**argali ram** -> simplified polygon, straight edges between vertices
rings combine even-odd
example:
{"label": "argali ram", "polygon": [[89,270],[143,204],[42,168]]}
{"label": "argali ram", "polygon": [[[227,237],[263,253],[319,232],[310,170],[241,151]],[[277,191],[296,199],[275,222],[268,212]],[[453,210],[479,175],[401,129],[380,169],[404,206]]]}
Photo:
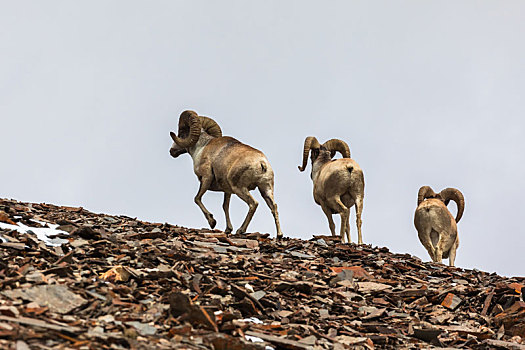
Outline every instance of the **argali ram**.
{"label": "argali ram", "polygon": [[[340,214],[341,220],[340,236],[343,243],[346,232],[347,242],[351,243],[349,218],[351,206],[355,206],[356,214],[356,222],[358,234],[358,244],[363,244],[361,228],[362,222],[361,216],[363,208],[364,192],[364,177],[363,172],[357,162],[350,158],[350,148],[344,141],[337,139],[332,139],[321,145],[315,137],[310,136],[305,139],[303,150],[303,157],[302,166],[298,167],[301,172],[305,170],[309,153],[311,152],[311,159],[312,167],[311,176],[313,183],[313,194],[315,202],[320,205],[328,220],[331,233],[335,237],[335,225],[332,218],[332,214]],[[332,159],[338,151],[344,158]]]}
{"label": "argali ram", "polygon": [[[435,262],[441,262],[443,258],[449,258],[449,265],[454,266],[456,251],[459,245],[459,241],[457,229],[457,225],[463,214],[465,206],[465,202],[463,194],[457,189],[453,188],[446,188],[439,193],[435,193],[430,186],[422,186],[418,192],[418,205],[415,212],[414,221],[415,226],[418,232],[419,239],[428,252],[431,258]],[[457,205],[457,212],[455,219],[446,206],[451,200],[455,201]]]}
{"label": "argali ram", "polygon": [[194,200],[204,214],[211,228],[216,227],[216,221],[211,214],[202,203],[202,197],[207,190],[224,192],[223,207],[226,219],[226,233],[230,233],[233,229],[229,214],[229,204],[232,193],[236,195],[249,205],[248,214],[236,233],[245,233],[259,203],[250,194],[250,190],[258,189],[271,211],[274,218],[278,239],[283,237],[279,221],[277,206],[274,200],[274,174],[269,162],[262,152],[243,143],[231,137],[222,136],[221,128],[213,119],[201,116],[195,112],[187,110],[180,115],[178,129],[178,136],[173,132],[169,132],[173,142],[169,153],[175,158],[184,153],[189,153],[193,161],[194,171],[200,182],[200,187]]}

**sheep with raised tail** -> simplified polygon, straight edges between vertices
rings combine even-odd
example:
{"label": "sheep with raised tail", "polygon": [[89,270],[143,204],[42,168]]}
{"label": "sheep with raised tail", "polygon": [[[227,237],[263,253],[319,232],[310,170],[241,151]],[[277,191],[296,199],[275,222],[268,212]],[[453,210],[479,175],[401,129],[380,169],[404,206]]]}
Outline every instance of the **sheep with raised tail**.
{"label": "sheep with raised tail", "polygon": [[[349,146],[343,140],[332,139],[321,145],[315,137],[311,136],[305,139],[303,151],[303,165],[298,167],[300,171],[304,171],[307,165],[307,159],[311,150],[312,167],[311,176],[313,183],[313,194],[315,202],[320,205],[328,220],[331,233],[335,237],[335,225],[332,218],[332,214],[340,214],[341,220],[340,236],[343,243],[346,232],[347,242],[351,243],[349,218],[351,206],[355,206],[356,214],[356,222],[358,234],[358,245],[363,243],[361,230],[364,193],[364,179],[363,172],[357,163],[350,156]],[[344,158],[332,160],[336,152],[340,152]]]}

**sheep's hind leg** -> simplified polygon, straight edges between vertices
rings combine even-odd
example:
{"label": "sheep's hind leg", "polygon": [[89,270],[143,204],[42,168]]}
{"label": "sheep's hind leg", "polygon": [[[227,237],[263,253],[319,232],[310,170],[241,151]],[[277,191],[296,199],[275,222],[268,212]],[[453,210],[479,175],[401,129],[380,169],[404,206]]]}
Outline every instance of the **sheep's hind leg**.
{"label": "sheep's hind leg", "polygon": [[226,226],[225,233],[228,234],[232,232],[233,228],[232,224],[231,223],[229,212],[229,207],[231,195],[230,193],[224,193],[223,209],[225,214],[226,222]]}
{"label": "sheep's hind leg", "polygon": [[445,236],[446,238],[446,232],[442,232],[439,234],[439,238],[438,242],[435,247],[435,262],[437,262],[441,263],[443,258],[444,250],[444,248],[443,250],[446,241]]}
{"label": "sheep's hind leg", "polygon": [[202,201],[202,197],[204,194],[209,188],[212,182],[213,178],[214,177],[210,176],[208,177],[202,177],[198,193],[197,194],[194,199],[195,203],[198,205],[205,216],[209,224],[212,229],[216,226],[216,221],[213,217],[213,216],[206,208],[203,204]]}
{"label": "sheep's hind leg", "polygon": [[427,231],[421,232],[418,234],[420,241],[425,248],[428,252],[430,256],[431,260],[435,262],[435,254],[431,239],[431,228],[429,227]]}
{"label": "sheep's hind leg", "polygon": [[332,236],[336,236],[335,229],[335,224],[333,221],[332,217],[332,213],[330,209],[327,206],[323,205],[321,206],[323,211],[327,217],[329,225],[329,226]]}
{"label": "sheep's hind leg", "polygon": [[442,261],[443,253],[442,248],[441,250],[438,246],[435,251],[435,258],[434,262],[437,262],[441,263]]}
{"label": "sheep's hind leg", "polygon": [[255,212],[258,205],[258,202],[252,197],[247,188],[233,188],[233,192],[241,199],[248,204],[249,208],[247,215],[244,221],[241,226],[236,232],[238,234],[245,233],[250,222]]}
{"label": "sheep's hind leg", "polygon": [[347,241],[350,242],[351,242],[350,227],[350,208],[347,213],[346,221],[345,225],[345,229],[347,237]]}
{"label": "sheep's hind leg", "polygon": [[266,203],[270,209],[272,214],[273,215],[276,227],[277,235],[277,239],[281,239],[283,236],[283,234],[280,227],[278,211],[277,210],[277,205],[275,202],[273,195],[273,191],[271,188],[267,187],[259,187],[259,190]]}
{"label": "sheep's hind leg", "polygon": [[449,254],[449,266],[454,266],[455,262],[456,253],[457,247],[458,249],[459,241],[457,237],[456,240],[453,245],[450,249]]}
{"label": "sheep's hind leg", "polygon": [[[341,242],[344,243],[345,238],[345,234],[347,231],[347,224],[349,220],[349,210],[347,210],[345,211],[340,213],[341,223],[340,230]],[[349,232],[348,231],[347,239],[347,243],[351,243],[351,240]]]}
{"label": "sheep's hind leg", "polygon": [[363,244],[361,227],[362,225],[362,221],[361,217],[363,208],[363,199],[358,197],[355,201],[356,217],[356,223],[358,234],[358,244]]}
{"label": "sheep's hind leg", "polygon": [[[346,228],[346,222],[350,219],[348,218],[349,214],[349,208],[346,207],[341,200],[342,199],[338,197],[330,204],[335,208],[336,208],[338,213],[340,213],[341,219],[341,226],[340,230],[341,242],[344,243],[344,235]],[[351,243],[350,238],[347,243]]]}

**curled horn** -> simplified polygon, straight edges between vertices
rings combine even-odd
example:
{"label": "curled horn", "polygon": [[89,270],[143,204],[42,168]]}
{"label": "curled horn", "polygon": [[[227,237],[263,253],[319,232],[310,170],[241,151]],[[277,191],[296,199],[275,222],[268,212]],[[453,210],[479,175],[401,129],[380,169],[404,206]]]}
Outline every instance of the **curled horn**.
{"label": "curled horn", "polygon": [[303,159],[302,166],[298,166],[298,168],[301,172],[305,170],[307,163],[307,159],[311,148],[319,149],[320,145],[318,141],[315,137],[311,136],[310,136],[305,139],[303,151]]}
{"label": "curled horn", "polygon": [[440,195],[444,201],[445,205],[448,205],[449,201],[452,200],[456,202],[457,206],[457,207],[456,224],[460,220],[463,214],[465,206],[465,202],[463,194],[457,189],[453,188],[446,188],[440,192]]}
{"label": "curled horn", "polygon": [[202,127],[205,132],[214,137],[222,137],[222,131],[219,125],[212,119],[208,117],[202,116],[201,115]]}
{"label": "curled horn", "polygon": [[327,141],[322,145],[326,148],[331,152],[331,157],[334,157],[336,152],[340,152],[344,159],[345,158],[351,158],[350,151],[349,147],[347,143],[341,140],[337,139],[331,139]]}
{"label": "curled horn", "polygon": [[190,130],[189,134],[186,138],[181,138],[172,133],[171,134],[172,139],[179,147],[183,148],[187,148],[192,146],[196,143],[199,138],[201,131],[202,123],[201,119],[196,112],[192,111],[185,111],[181,113],[179,120],[179,135],[181,134],[181,130],[188,126],[189,126]]}
{"label": "curled horn", "polygon": [[430,186],[423,186],[419,189],[418,194],[418,206],[420,205],[422,201],[428,198],[434,198],[436,194]]}

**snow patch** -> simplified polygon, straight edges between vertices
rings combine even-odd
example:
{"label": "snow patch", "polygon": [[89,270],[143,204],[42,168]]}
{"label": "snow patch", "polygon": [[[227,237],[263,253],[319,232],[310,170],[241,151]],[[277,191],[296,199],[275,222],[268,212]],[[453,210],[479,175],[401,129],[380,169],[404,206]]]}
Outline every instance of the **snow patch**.
{"label": "snow patch", "polygon": [[257,324],[263,324],[263,321],[262,321],[255,317],[249,317],[251,318],[242,319],[241,322],[246,322]]}
{"label": "snow patch", "polygon": [[[255,336],[245,335],[245,339],[254,343],[264,342],[264,340],[260,338]],[[276,349],[270,346],[265,346],[265,350],[274,350]]]}
{"label": "snow patch", "polygon": [[[52,237],[60,234],[64,234],[68,235],[69,233],[61,230],[57,230],[58,225],[47,223],[42,223],[47,225],[51,227],[40,228],[27,226],[19,222],[17,225],[8,224],[0,222],[0,228],[10,230],[14,230],[20,233],[28,234],[32,234],[36,235],[37,239],[41,240],[48,246],[60,246],[68,242],[68,240],[57,238]],[[0,235],[0,239],[5,242],[8,241]]]}
{"label": "snow patch", "polygon": [[262,339],[258,337],[247,335],[245,335],[245,339],[250,341],[253,342],[264,342],[263,339]]}

